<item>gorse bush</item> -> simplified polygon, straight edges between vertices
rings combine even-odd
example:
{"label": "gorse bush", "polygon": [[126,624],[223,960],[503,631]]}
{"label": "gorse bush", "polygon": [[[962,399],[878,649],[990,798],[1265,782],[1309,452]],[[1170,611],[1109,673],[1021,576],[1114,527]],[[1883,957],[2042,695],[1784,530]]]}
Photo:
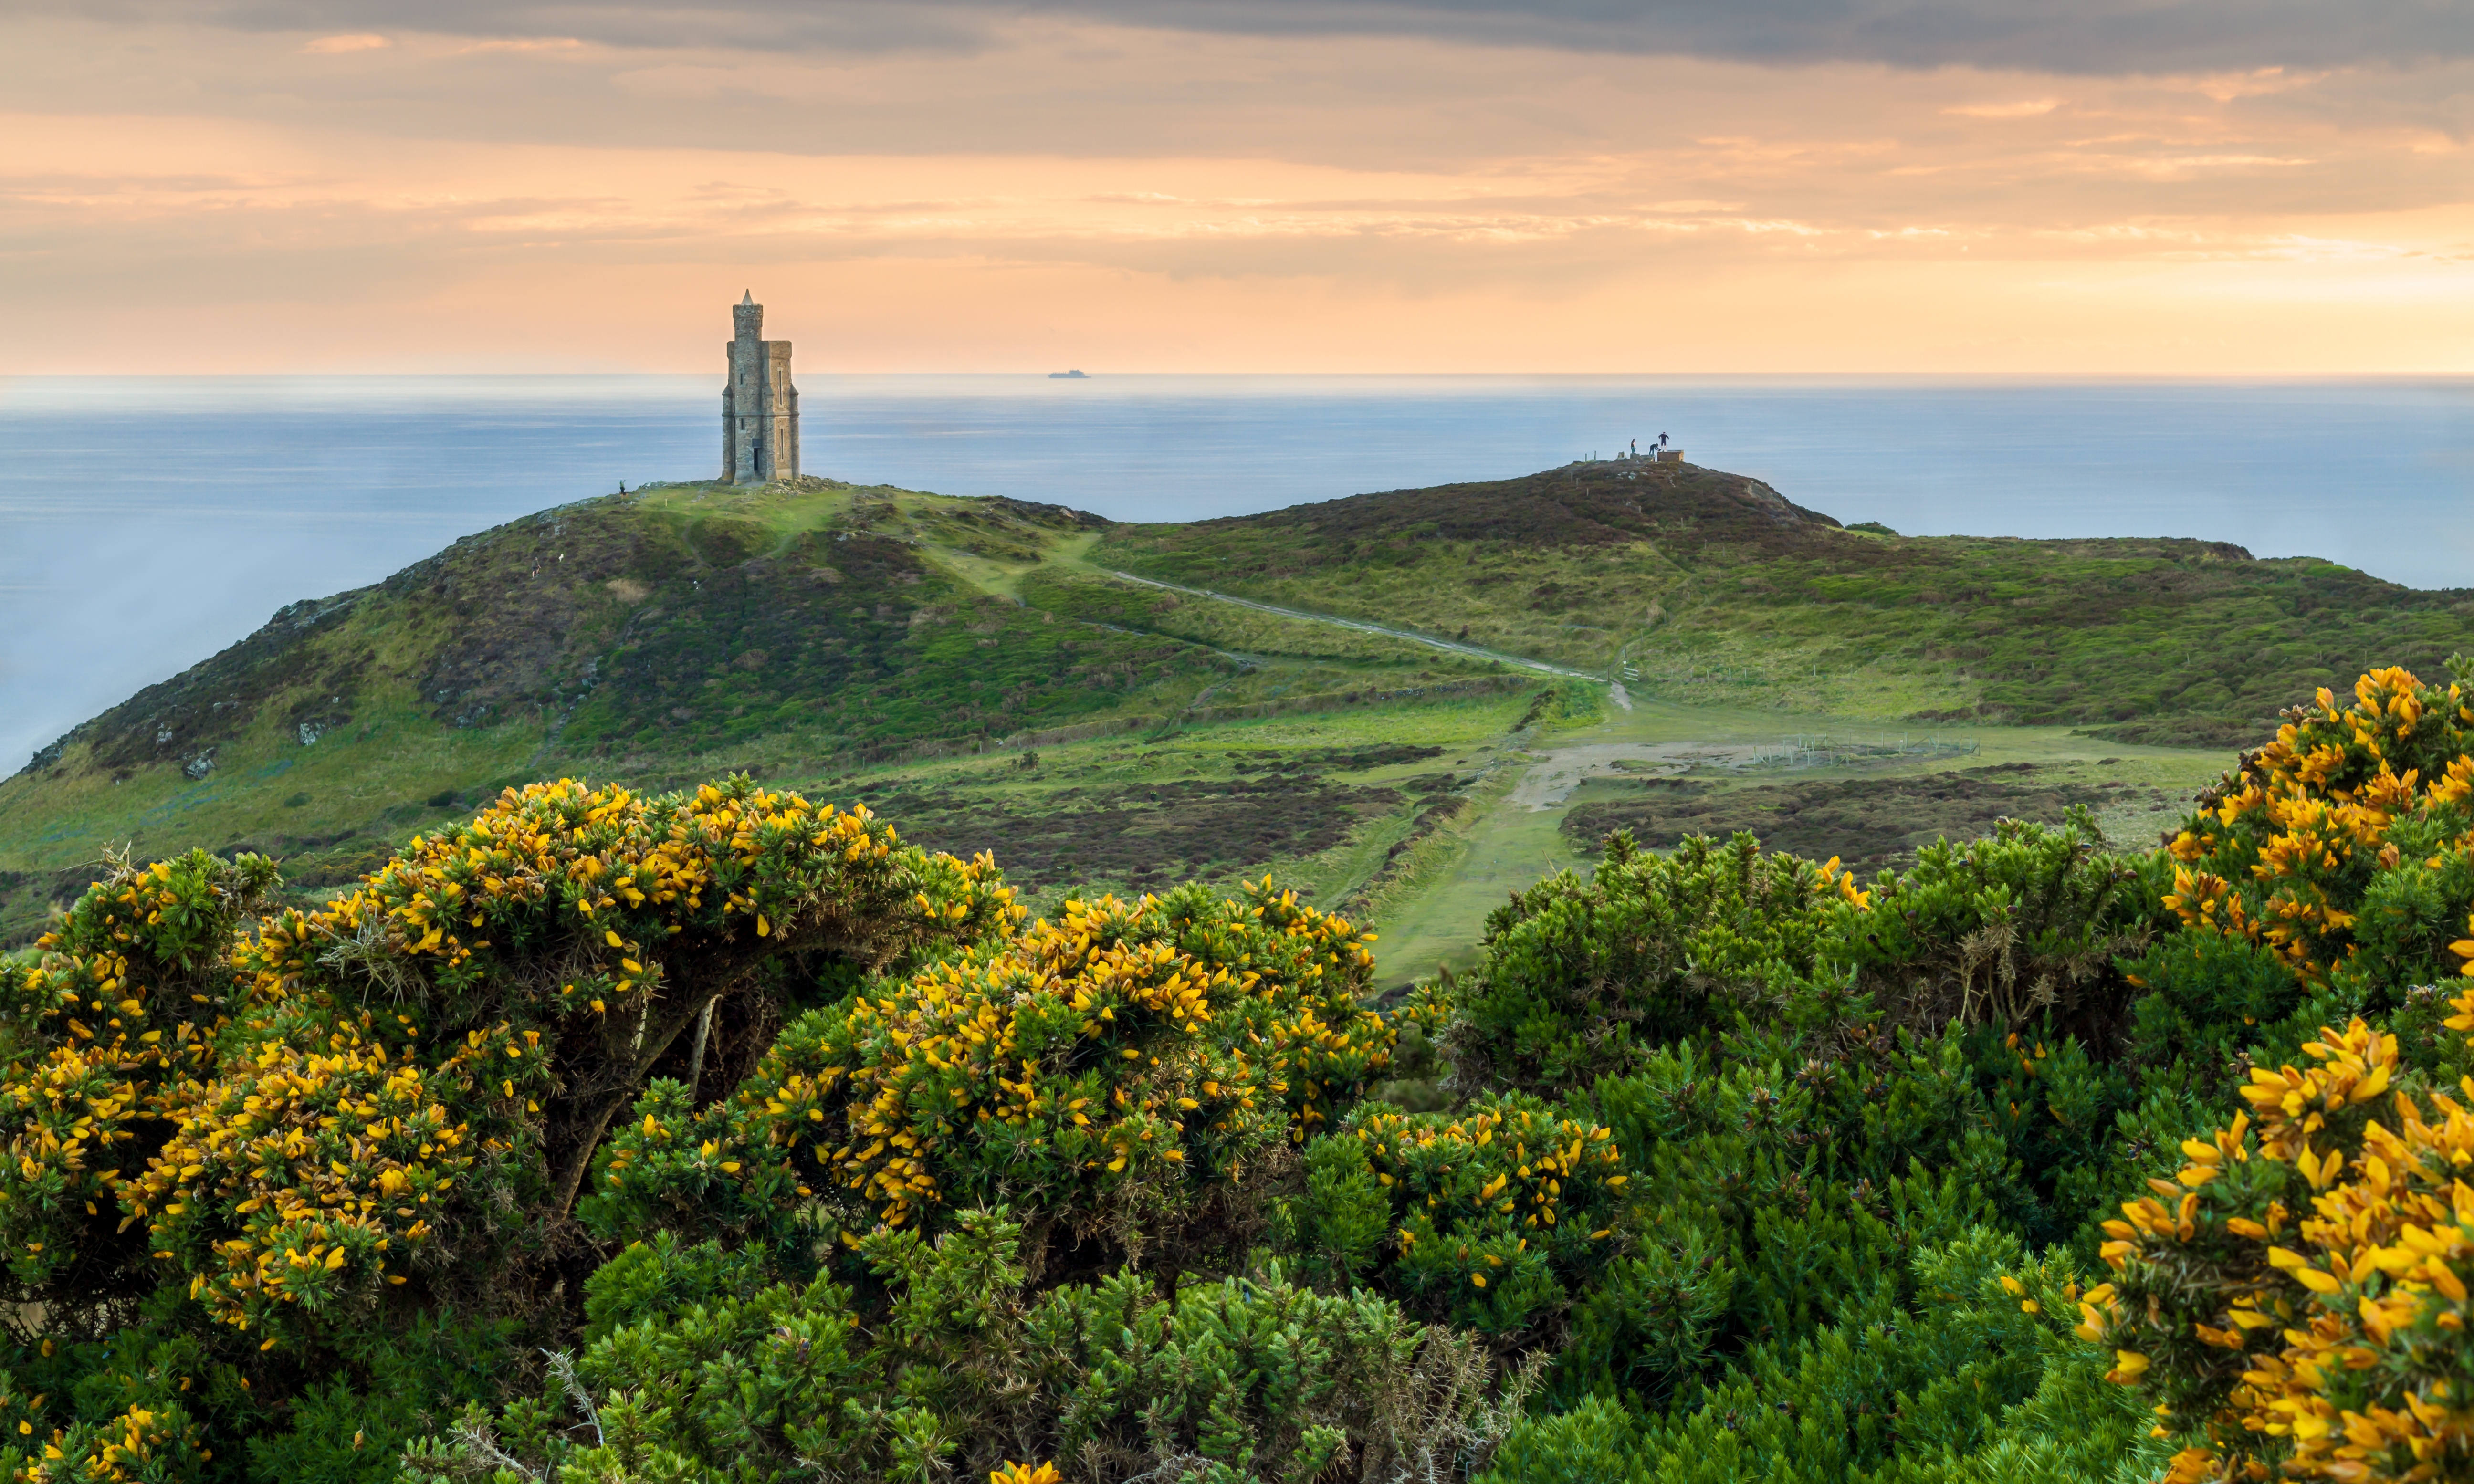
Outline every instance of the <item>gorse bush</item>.
{"label": "gorse bush", "polygon": [[1360,933],[1263,882],[1242,902],[1218,902],[1193,887],[1159,899],[1071,903],[1059,920],[951,956],[899,984],[799,1019],[733,1096],[691,1116],[678,1088],[657,1087],[607,1149],[591,1222],[609,1235],[666,1221],[710,1229],[717,1217],[789,1239],[824,1219],[844,1232],[1000,1203],[1065,1244],[1103,1238],[1120,1259],[1142,1261],[1153,1247],[1172,1260],[1247,1233],[1269,1178],[1295,1162],[1294,1149],[1388,1066],[1392,1032],[1356,999],[1373,963]]}
{"label": "gorse bush", "polygon": [[1484,1099],[1459,1114],[1405,1115],[1375,1104],[1310,1151],[1307,1190],[1283,1212],[1295,1226],[1288,1242],[1305,1253],[1309,1271],[1333,1279],[1367,1282],[1439,1320],[1492,1335],[1524,1331],[1560,1313],[1615,1252],[1611,1238],[1629,1202],[1622,1188],[1631,1180],[1608,1128],[1563,1117],[1531,1098]]}
{"label": "gorse bush", "polygon": [[[2462,1476],[2474,1460],[2474,1345],[2468,1342],[2466,1271],[2474,1267],[2474,1200],[2462,1176],[2474,1157],[2474,1115],[2449,1095],[2400,1091],[2397,1042],[2358,1021],[2304,1046],[2308,1068],[2259,1069],[2244,1094],[2255,1111],[2183,1146],[2190,1164],[2149,1195],[2125,1204],[2104,1254],[2120,1277],[2087,1295],[2082,1336],[2117,1347],[2113,1378],[2155,1393],[2161,1416],[2192,1419],[2200,1436],[2173,1458],[2174,1480],[2286,1475],[2351,1480],[2415,1480]],[[2455,1000],[2454,1029],[2474,1030],[2474,989]]]}
{"label": "gorse bush", "polygon": [[2080,1288],[2068,1262],[2028,1263],[2009,1241],[1977,1227],[1915,1248],[1903,1268],[1873,1275],[1880,1283],[1852,1298],[1844,1316],[1793,1336],[1757,1345],[1689,1406],[1626,1408],[1599,1395],[1524,1423],[1508,1436],[1486,1477],[1492,1484],[1597,1480],[1709,1484],[1749,1478],[1813,1484],[1851,1479],[1924,1484],[2045,1484],[2055,1479],[2147,1479],[2160,1471],[2166,1450],[2147,1435],[2152,1419],[2127,1393],[2104,1383],[2099,1357],[2069,1333],[2068,1306]]}
{"label": "gorse bush", "polygon": [[2362,677],[2353,706],[2341,708],[2326,689],[2204,800],[2206,808],[2173,839],[2174,890],[2165,901],[2188,925],[2266,943],[2306,983],[2322,984],[2349,966],[2361,977],[2392,979],[2437,968],[2438,944],[2455,934],[2444,904],[2464,900],[2474,876],[2466,836],[2474,786],[2474,716],[2455,685],[2443,692],[2400,669],[2386,669]]}
{"label": "gorse bush", "polygon": [[2474,1475],[2474,1357],[2465,1339],[2474,1207],[2474,704],[2392,669],[2293,713],[2153,850],[2117,852],[2086,815],[1937,845],[1869,882],[1734,838],[1655,856],[1615,836],[1597,873],[1539,883],[1491,916],[1475,968],[1377,1005],[1371,937],[1274,884],[1084,900],[1032,922],[990,862],[921,853],[882,821],[737,780],[660,797],[567,782],[510,791],[468,823],[424,836],[319,911],[274,910],[275,867],[252,857],[114,864],[31,955],[0,963],[0,1228],[9,1310],[0,1345],[0,1471],[13,1480],[362,1480],[712,1484],[800,1479],[1119,1484],[1131,1480],[1967,1480],[2438,1479]]}
{"label": "gorse bush", "polygon": [[[895,854],[891,829],[740,785],[659,803],[564,783],[515,793],[467,826],[425,839],[326,911],[273,918],[235,956],[247,1053],[196,1087],[164,1150],[122,1195],[217,1317],[276,1343],[303,1316],[416,1256],[453,1225],[430,1281],[448,1285],[525,1225],[503,1217],[563,1218],[605,1125],[707,1000],[784,952],[818,946],[882,962],[904,948],[978,930],[1013,910],[984,864]],[[664,995],[673,978],[697,989]]]}
{"label": "gorse bush", "polygon": [[1518,1388],[1493,1401],[1490,1359],[1468,1337],[1415,1324],[1378,1297],[1322,1295],[1286,1281],[1277,1268],[1187,1284],[1171,1300],[1136,1272],[1036,1290],[1020,1263],[1022,1229],[1000,1212],[965,1211],[933,1243],[916,1230],[879,1229],[858,1247],[882,1301],[868,1323],[851,1290],[822,1277],[799,1287],[768,1279],[763,1262],[710,1243],[685,1248],[667,1235],[625,1249],[592,1280],[584,1354],[550,1366],[544,1399],[517,1402],[496,1417],[474,1408],[445,1438],[414,1448],[409,1476],[427,1483],[461,1478],[717,1480],[786,1475],[848,1479],[1000,1476],[1026,1453],[1099,1476],[1311,1479],[1339,1465],[1352,1477],[1444,1480],[1484,1460],[1511,1422]]}
{"label": "gorse bush", "polygon": [[[0,1215],[14,1302],[40,1307],[43,1344],[88,1339],[115,1356],[204,1323],[236,1332],[237,1346],[205,1339],[198,1370],[228,1369],[221,1403],[244,1416],[316,1377],[378,1335],[436,1314],[521,1321],[553,1282],[573,1197],[605,1127],[707,1001],[724,993],[779,994],[801,956],[839,955],[872,967],[1011,922],[1018,912],[990,866],[900,849],[889,827],[739,782],[663,800],[564,783],[512,791],[469,824],[424,839],[327,909],[245,921],[275,880],[266,862],[205,857],[115,872],[84,898],[32,961],[5,968],[10,1019],[1,1077],[15,1183]],[[35,1392],[19,1436],[60,1435],[47,1448],[71,1473],[126,1446],[72,1437],[69,1417],[110,1428],[88,1386]],[[158,1421],[182,1412],[133,1405]]]}
{"label": "gorse bush", "polygon": [[[2172,841],[2173,890],[2165,900],[2186,928],[2141,964],[2159,992],[2193,1000],[2231,981],[2261,1022],[2234,1118],[2180,1142],[2181,1166],[2122,1205],[2103,1253],[2119,1276],[2087,1297],[2083,1334],[2116,1349],[2115,1377],[2149,1392],[2191,1440],[2172,1461],[2175,1480],[2284,1476],[2367,1481],[2459,1477],[2474,1467],[2474,1346],[2466,1338],[2466,1275],[2474,1272],[2474,1199],[2462,1178],[2474,1156],[2474,1083],[2464,1080],[2464,1032],[2474,1031],[2474,989],[2448,994],[2474,967],[2474,717],[2462,683],[2441,690],[2396,669],[2364,676],[2348,708],[2325,691],[2219,787]],[[2357,1013],[2295,1047],[2292,1024],[2333,1010]],[[2375,1031],[2360,1012],[2378,1013],[2403,1030]]]}
{"label": "gorse bush", "polygon": [[0,1238],[10,1254],[9,1278],[16,1302],[126,1301],[143,1288],[130,1286],[130,1257],[145,1238],[125,1238],[139,1212],[120,1210],[120,1189],[158,1155],[196,1085],[218,1069],[218,1037],[230,1027],[238,996],[229,961],[236,925],[263,904],[276,876],[270,862],[247,857],[230,864],[195,851],[179,861],[115,869],[84,896],[48,938],[38,966],[0,965],[7,1013],[0,1047],[8,1058],[0,1100],[12,1135],[9,1162],[0,1172]]}
{"label": "gorse bush", "polygon": [[1851,876],[1787,856],[1764,854],[1750,835],[1724,843],[1690,838],[1669,858],[1643,853],[1619,833],[1595,875],[1586,884],[1567,872],[1518,893],[1487,918],[1486,961],[1466,985],[1444,1043],[1463,1091],[1545,1090],[1625,1070],[1656,1046],[1730,1028],[1740,1014],[1807,1016],[1854,1008],[1818,958],[1831,939],[1834,904],[1862,901]]}
{"label": "gorse bush", "polygon": [[2102,852],[2102,838],[2083,806],[2057,830],[2001,820],[1992,836],[1958,844],[1944,840],[1923,847],[1916,865],[1877,889],[1875,907],[1842,936],[1846,959],[1881,1009],[1901,1023],[1936,1031],[1949,1023],[1991,1024],[2013,1034],[2032,1024],[2048,1024],[2100,1045],[2114,1037],[2128,995],[2116,961],[2144,947],[2152,932],[2140,919],[2139,866]]}

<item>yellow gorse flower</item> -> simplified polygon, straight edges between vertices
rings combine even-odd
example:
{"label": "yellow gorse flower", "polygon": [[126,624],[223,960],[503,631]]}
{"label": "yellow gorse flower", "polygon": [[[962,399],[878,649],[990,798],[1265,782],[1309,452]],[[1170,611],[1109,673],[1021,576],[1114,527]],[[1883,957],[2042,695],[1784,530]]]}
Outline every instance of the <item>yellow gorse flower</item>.
{"label": "yellow gorse flower", "polygon": [[1856,884],[1856,879],[1852,869],[1842,868],[1839,857],[1834,855],[1819,867],[1819,889],[1825,893],[1834,893],[1851,906],[1859,911],[1869,911],[1873,904],[1873,893],[1858,888]]}
{"label": "yellow gorse flower", "polygon": [[[2474,1249],[2474,1084],[2417,1097],[2399,1090],[2399,1039],[2356,1018],[2304,1045],[2305,1065],[2252,1066],[2240,1092],[2247,1108],[2229,1125],[2180,1145],[2186,1163],[2107,1222],[2101,1255],[2119,1277],[2083,1297],[2079,1336],[2116,1351],[2111,1380],[2169,1388],[2235,1365],[2239,1378],[2169,1468],[2170,1481],[2321,1477],[2365,1484],[2464,1476],[2474,1470],[2474,1397],[2462,1378]],[[2346,703],[2325,689],[2216,788],[2169,844],[2174,886],[2163,901],[2189,928],[2267,947],[2304,986],[2362,983],[2363,963],[2426,961],[2432,945],[2397,947],[2394,914],[2369,886],[2384,871],[2422,899],[2462,892],[2474,868],[2474,709],[2459,685],[2434,688],[2399,668],[2365,673]],[[2448,1029],[2474,1033],[2474,988],[2452,1000]],[[2359,916],[2381,911],[2384,937],[2358,940]],[[2447,946],[2474,974],[2474,937]]]}
{"label": "yellow gorse flower", "polygon": [[[2258,1444],[2285,1451],[2288,1477],[2396,1482],[2455,1476],[2474,1455],[2474,1398],[2456,1396],[2450,1354],[2469,1322],[2467,1276],[2474,1273],[2474,1191],[2462,1177],[2474,1158],[2474,1077],[2463,1081],[2463,1100],[2437,1093],[2425,1103],[2393,1090],[2398,1042],[2357,1020],[2306,1045],[2310,1068],[2255,1069],[2244,1093],[2259,1119],[2254,1133],[2248,1115],[2182,1149],[2192,1161],[2175,1182],[2150,1181],[2180,1193],[2171,1205],[2147,1198],[2123,1204],[2123,1220],[2106,1223],[2105,1260],[2121,1273],[2139,1263],[2173,1264],[2173,1248],[2198,1239],[2198,1190],[2230,1165],[2256,1157],[2296,1167],[2313,1193],[2307,1213],[2271,1203],[2263,1221],[2234,1216],[2221,1224],[2229,1235],[2256,1244],[2269,1277],[2225,1294],[2220,1315],[2191,1326],[2200,1345],[2241,1353],[2246,1365],[2224,1408],[2208,1422],[2208,1441],[2177,1453],[2167,1478],[2187,1483],[2264,1474]],[[2116,1346],[2150,1330],[2107,1284],[2085,1296],[2081,1337]],[[2372,1112],[2351,1156],[2330,1137],[2331,1119],[2352,1108]],[[2109,1378],[2130,1384],[2147,1370],[2146,1357],[2126,1348]],[[2474,1030],[2474,989],[2454,1000],[2453,1029]],[[2354,1376],[2380,1376],[2367,1397]]]}
{"label": "yellow gorse flower", "polygon": [[[556,1123],[580,1112],[555,1095],[581,1075],[618,1078],[622,1094],[694,1008],[665,992],[669,964],[683,950],[722,970],[798,946],[826,946],[876,962],[914,946],[1009,932],[1025,913],[986,855],[968,862],[899,848],[895,832],[862,809],[845,812],[739,780],[657,798],[567,780],[508,791],[470,821],[422,837],[323,910],[281,912],[243,931],[247,872],[204,856],[117,872],[80,902],[32,971],[3,978],[33,1031],[0,1070],[0,1131],[11,1155],[0,1180],[0,1218],[20,1281],[40,1282],[73,1254],[84,1223],[143,1224],[154,1255],[186,1277],[189,1299],[272,1348],[292,1323],[407,1281],[412,1254],[437,1239],[481,1167],[496,1183],[598,1131]],[[160,1145],[139,1167],[116,1154],[145,1124]]]}
{"label": "yellow gorse flower", "polygon": [[[12,1484],[130,1484],[139,1480],[180,1475],[194,1468],[195,1461],[211,1456],[198,1448],[198,1427],[166,1409],[133,1405],[102,1425],[53,1431],[40,1447],[33,1449],[10,1475]],[[22,1437],[12,1442],[32,1443]]]}
{"label": "yellow gorse flower", "polygon": [[[974,1202],[994,1195],[969,1161],[991,1148],[1010,1151],[1007,1187],[1143,1220],[1171,1216],[1282,1142],[1298,1144],[1390,1062],[1394,1031],[1355,999],[1373,964],[1362,931],[1263,882],[1239,899],[1202,906],[1200,897],[1071,900],[1060,914],[983,943],[792,1028],[702,1131],[739,1165],[741,1184],[791,1201],[827,1189],[873,1218],[898,1227],[957,1198],[956,1179]],[[602,1190],[623,1196],[658,1154],[655,1141],[623,1136],[601,1166]]]}
{"label": "yellow gorse flower", "polygon": [[[2305,982],[2319,983],[2353,950],[2354,900],[2363,867],[2398,862],[2393,837],[2403,822],[2428,823],[2438,811],[2457,820],[2474,791],[2474,715],[2457,684],[2442,690],[2390,667],[2362,675],[2347,707],[2323,687],[2315,705],[2292,712],[2273,739],[2202,797],[2200,810],[2168,844],[2175,863],[2174,887],[2164,902],[2187,926],[2258,941],[2273,949]],[[2474,857],[2474,832],[2460,821],[2435,868],[2450,857]]]}

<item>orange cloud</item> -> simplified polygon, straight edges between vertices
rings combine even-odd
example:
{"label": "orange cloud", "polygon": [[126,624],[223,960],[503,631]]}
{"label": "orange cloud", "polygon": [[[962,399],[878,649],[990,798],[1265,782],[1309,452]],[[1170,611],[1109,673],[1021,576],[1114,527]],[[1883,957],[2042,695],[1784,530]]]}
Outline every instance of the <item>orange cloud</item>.
{"label": "orange cloud", "polygon": [[305,43],[300,50],[307,55],[331,55],[391,48],[395,43],[388,36],[377,35],[340,35],[316,38]]}
{"label": "orange cloud", "polygon": [[1993,119],[2006,119],[2034,117],[2049,113],[2060,106],[2060,100],[2051,98],[2011,102],[1955,105],[1941,109],[1944,113],[1957,116]]}
{"label": "orange cloud", "polygon": [[[782,55],[409,34],[344,70],[209,28],[136,39],[97,22],[0,20],[0,46],[69,60],[61,76],[29,83],[0,124],[0,209],[11,225],[0,370],[703,369],[712,356],[714,304],[753,284],[817,369],[1381,370],[2447,371],[2474,369],[2474,225],[2464,139],[2435,124],[2474,66],[2406,74],[2334,72],[2230,90],[2217,75],[2117,78],[1629,58],[1426,40],[1205,36],[1047,20],[1014,22],[980,51]],[[176,98],[179,113],[96,115],[92,98]]]}
{"label": "orange cloud", "polygon": [[584,43],[576,37],[521,37],[483,39],[454,48],[457,55],[468,55],[497,52],[573,52],[583,49]]}

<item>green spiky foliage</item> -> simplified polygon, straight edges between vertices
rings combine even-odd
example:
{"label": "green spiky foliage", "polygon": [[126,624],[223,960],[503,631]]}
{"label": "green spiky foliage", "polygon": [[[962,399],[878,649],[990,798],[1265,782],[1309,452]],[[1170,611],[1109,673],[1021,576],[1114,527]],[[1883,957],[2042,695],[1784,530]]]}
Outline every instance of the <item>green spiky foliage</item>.
{"label": "green spiky foliage", "polygon": [[[1870,882],[1735,838],[1652,856],[1616,837],[1601,870],[1518,892],[1491,921],[1477,969],[1378,1009],[1366,935],[1276,885],[1074,901],[1031,922],[988,863],[918,853],[881,821],[734,780],[675,796],[539,785],[412,845],[320,913],[269,911],[273,867],[200,854],[112,870],[35,955],[0,965],[0,1226],[12,1302],[0,1351],[0,1468],[13,1482],[239,1479],[743,1484],[809,1478],[1051,1484],[1737,1479],[1926,1484],[2454,1477],[2471,1456],[2462,1169],[2474,1137],[2459,1089],[2474,1004],[2474,701],[2392,669],[2292,718],[2153,852],[2116,853],[2084,816],[1935,846]],[[1449,1060],[1450,1107],[1419,1111],[1379,1100],[1405,1044]]]}
{"label": "green spiky foliage", "polygon": [[1376,1296],[1323,1295],[1285,1279],[1277,1266],[1187,1285],[1168,1299],[1138,1273],[1037,1289],[1021,1264],[1023,1229],[1002,1210],[959,1212],[938,1238],[884,1228],[859,1243],[871,1298],[822,1277],[801,1286],[772,1280],[752,1253],[668,1237],[628,1247],[593,1277],[581,1355],[550,1358],[544,1394],[495,1413],[472,1408],[448,1434],[412,1449],[405,1477],[425,1484],[473,1477],[556,1480],[983,1477],[1023,1457],[1074,1459],[1078,1471],[1120,1479],[1150,1472],[1204,1480],[1313,1479],[1332,1469],[1418,1481],[1465,1477],[1515,1422],[1518,1393],[1501,1394],[1482,1348],[1452,1329],[1420,1326]]}
{"label": "green spiky foliage", "polygon": [[1857,1005],[1820,956],[1831,939],[1832,906],[1855,892],[1851,876],[1788,856],[1763,852],[1750,834],[1724,842],[1690,838],[1669,857],[1639,851],[1627,835],[1615,836],[1598,871],[1586,882],[1567,872],[1519,892],[1487,918],[1484,961],[1464,988],[1444,1043],[1464,1090],[1568,1088],[1630,1069],[1658,1046],[1730,1027],[1739,1015],[1854,1016]]}
{"label": "green spiky foliage", "polygon": [[1034,1263],[1094,1260],[1085,1247],[1173,1268],[1242,1258],[1267,1181],[1295,1164],[1296,1151],[1388,1068],[1393,1032],[1360,998],[1373,962],[1360,931],[1265,881],[1232,900],[1189,888],[1160,899],[1075,901],[1061,917],[960,951],[909,978],[795,1020],[733,1095],[695,1113],[677,1083],[657,1084],[603,1151],[590,1223],[608,1237],[665,1224],[750,1235],[793,1250],[813,1230],[939,1225],[955,1210],[1006,1203],[1034,1230]]}

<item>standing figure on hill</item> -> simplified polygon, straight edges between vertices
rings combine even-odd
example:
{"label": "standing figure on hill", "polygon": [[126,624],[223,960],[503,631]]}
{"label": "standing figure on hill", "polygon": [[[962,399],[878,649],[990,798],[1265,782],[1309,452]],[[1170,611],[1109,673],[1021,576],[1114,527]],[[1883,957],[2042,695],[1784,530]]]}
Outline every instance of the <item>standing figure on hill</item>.
{"label": "standing figure on hill", "polygon": [[742,485],[797,477],[800,469],[798,395],[790,377],[791,342],[762,340],[763,306],[754,303],[750,291],[734,309],[735,337],[726,348],[728,371],[723,395],[724,432],[722,480]]}

